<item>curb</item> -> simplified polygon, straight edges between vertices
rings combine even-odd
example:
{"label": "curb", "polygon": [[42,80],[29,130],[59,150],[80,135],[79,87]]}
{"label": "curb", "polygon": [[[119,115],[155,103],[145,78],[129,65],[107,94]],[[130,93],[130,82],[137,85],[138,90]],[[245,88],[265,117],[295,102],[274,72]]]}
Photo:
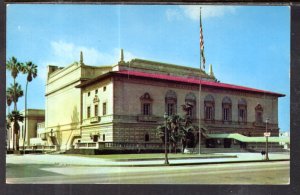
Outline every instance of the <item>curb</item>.
{"label": "curb", "polygon": [[118,164],[114,165],[112,164],[94,165],[87,165],[69,164],[65,164],[55,163],[55,165],[64,166],[71,166],[90,167],[161,167],[176,166],[180,166],[199,165],[220,164],[241,163],[259,163],[263,162],[267,163],[272,162],[286,161],[290,161],[290,159],[274,159],[276,160],[271,160],[267,161],[263,160],[254,160],[236,161],[230,161],[212,162],[202,162],[184,163],[173,163],[175,164],[170,163],[169,165],[161,164],[130,164],[126,165]]}
{"label": "curb", "polygon": [[[185,160],[192,159],[209,159],[226,158],[237,158],[237,155],[229,155],[225,156],[226,155],[222,156],[218,156],[202,157],[185,157],[167,158],[170,160],[182,160],[187,159]],[[164,160],[164,158],[162,157],[158,158],[150,158],[146,159],[148,158],[140,159],[115,159],[111,161],[119,162],[123,162],[140,161],[145,161],[160,160]]]}

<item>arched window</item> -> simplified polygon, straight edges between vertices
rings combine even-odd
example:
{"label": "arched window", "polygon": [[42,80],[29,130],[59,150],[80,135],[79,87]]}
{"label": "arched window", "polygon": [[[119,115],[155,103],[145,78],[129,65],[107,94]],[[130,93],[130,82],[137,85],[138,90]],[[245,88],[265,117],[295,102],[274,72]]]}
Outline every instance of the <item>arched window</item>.
{"label": "arched window", "polygon": [[150,96],[149,93],[146,92],[143,96],[140,97],[141,105],[141,114],[144,115],[151,115],[152,113],[152,101],[153,101]]}
{"label": "arched window", "polygon": [[242,98],[242,100],[241,98],[238,102],[238,121],[241,122],[247,122],[247,104],[246,100]]}
{"label": "arched window", "polygon": [[222,107],[223,121],[231,121],[232,113],[232,103],[230,98],[226,96],[225,98],[224,96],[222,103]]}
{"label": "arched window", "polygon": [[259,104],[255,107],[255,111],[256,123],[263,123],[263,109],[261,105]]}
{"label": "arched window", "polygon": [[150,139],[150,137],[148,133],[146,133],[145,136],[145,142],[148,142]]}
{"label": "arched window", "polygon": [[190,108],[188,115],[192,118],[195,118],[196,114],[196,96],[192,93],[191,92],[187,94],[185,98],[185,104],[187,104],[191,106],[191,110]]}
{"label": "arched window", "polygon": [[212,95],[207,95],[204,100],[204,113],[205,111],[204,116],[205,120],[214,120],[214,113],[215,107],[215,103],[214,99]]}
{"label": "arched window", "polygon": [[177,96],[175,92],[171,90],[170,90],[166,93],[165,100],[165,111],[168,115],[169,116],[173,115],[177,113]]}

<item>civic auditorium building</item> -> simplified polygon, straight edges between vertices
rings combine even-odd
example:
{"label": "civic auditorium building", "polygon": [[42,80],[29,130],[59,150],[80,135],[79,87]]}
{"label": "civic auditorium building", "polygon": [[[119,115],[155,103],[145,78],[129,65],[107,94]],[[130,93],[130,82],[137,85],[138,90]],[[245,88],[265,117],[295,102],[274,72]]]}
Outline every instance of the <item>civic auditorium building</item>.
{"label": "civic auditorium building", "polygon": [[80,61],[76,62],[65,68],[49,65],[46,87],[45,127],[40,136],[45,145],[54,145],[61,150],[67,150],[73,148],[93,148],[98,149],[102,147],[114,146],[122,144],[129,146],[133,144],[162,143],[155,131],[156,127],[164,122],[163,116],[165,112],[169,115],[176,114],[185,115],[180,106],[188,102],[194,106],[190,114],[195,124],[199,124],[199,116],[201,116],[201,127],[205,129],[209,135],[235,133],[250,137],[263,137],[266,130],[266,121],[268,117],[268,131],[272,132],[272,136],[278,136],[279,132],[278,121],[278,98],[286,96],[278,93],[240,86],[222,83],[215,78],[211,65],[209,73],[199,69],[140,59],[134,59],[128,62],[124,61],[123,51],[121,51],[121,60],[114,66],[91,66],[84,64],[82,52],[80,56]]}

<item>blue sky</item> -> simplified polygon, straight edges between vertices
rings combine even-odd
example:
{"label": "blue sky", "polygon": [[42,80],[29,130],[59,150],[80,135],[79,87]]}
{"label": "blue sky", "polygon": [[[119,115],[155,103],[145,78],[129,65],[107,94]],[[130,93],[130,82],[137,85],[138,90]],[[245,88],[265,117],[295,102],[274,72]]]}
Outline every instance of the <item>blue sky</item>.
{"label": "blue sky", "polygon": [[[44,108],[44,99],[46,72],[46,65],[51,64],[66,66],[79,60],[79,52],[83,50],[85,63],[91,65],[109,65],[117,63],[119,59],[119,50],[123,47],[125,54],[125,61],[134,58],[139,58],[176,64],[194,67],[199,67],[199,6],[165,5],[61,5],[56,4],[50,5],[24,5],[12,4],[7,6],[7,59],[14,56],[21,62],[32,61],[39,66],[39,77],[30,83],[28,95],[29,99],[28,106],[32,108]],[[286,97],[279,99],[279,125],[282,130],[286,131],[290,129],[290,8],[285,6],[202,6],[202,18],[205,48],[206,63],[213,65],[215,76],[222,82],[251,87],[286,94]],[[19,110],[24,108],[24,98],[20,98],[18,105]],[[25,76],[19,75],[18,80],[25,87]],[[7,84],[13,82],[8,75]]]}

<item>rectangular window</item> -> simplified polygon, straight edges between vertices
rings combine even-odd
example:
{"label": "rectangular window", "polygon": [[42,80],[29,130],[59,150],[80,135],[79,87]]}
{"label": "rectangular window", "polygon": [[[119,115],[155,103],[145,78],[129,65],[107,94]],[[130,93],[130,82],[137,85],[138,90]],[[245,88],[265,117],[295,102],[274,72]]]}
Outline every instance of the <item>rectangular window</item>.
{"label": "rectangular window", "polygon": [[223,111],[223,120],[225,121],[229,121],[229,108],[224,108]]}
{"label": "rectangular window", "polygon": [[106,86],[104,86],[103,89],[103,91],[106,91]]}
{"label": "rectangular window", "polygon": [[168,103],[167,106],[167,112],[168,116],[170,116],[174,114],[175,112],[174,108],[174,104],[172,103]]}
{"label": "rectangular window", "polygon": [[107,112],[106,107],[106,103],[103,103],[103,115],[106,115]]}
{"label": "rectangular window", "polygon": [[241,122],[245,122],[245,110],[244,109],[240,109],[239,112],[239,119]]}
{"label": "rectangular window", "polygon": [[96,89],[95,92],[95,94],[98,94],[98,89]]}
{"label": "rectangular window", "polygon": [[98,116],[98,105],[95,105],[94,108],[95,109],[94,112],[95,116]]}
{"label": "rectangular window", "polygon": [[103,141],[105,141],[105,134],[103,134],[102,137]]}
{"label": "rectangular window", "polygon": [[88,98],[90,96],[90,92],[88,92]]}
{"label": "rectangular window", "polygon": [[212,120],[212,107],[206,107],[205,114],[205,119],[210,120]]}
{"label": "rectangular window", "polygon": [[143,106],[143,115],[150,115],[150,103],[144,103]]}
{"label": "rectangular window", "polygon": [[87,118],[90,118],[91,110],[89,105],[87,108]]}

